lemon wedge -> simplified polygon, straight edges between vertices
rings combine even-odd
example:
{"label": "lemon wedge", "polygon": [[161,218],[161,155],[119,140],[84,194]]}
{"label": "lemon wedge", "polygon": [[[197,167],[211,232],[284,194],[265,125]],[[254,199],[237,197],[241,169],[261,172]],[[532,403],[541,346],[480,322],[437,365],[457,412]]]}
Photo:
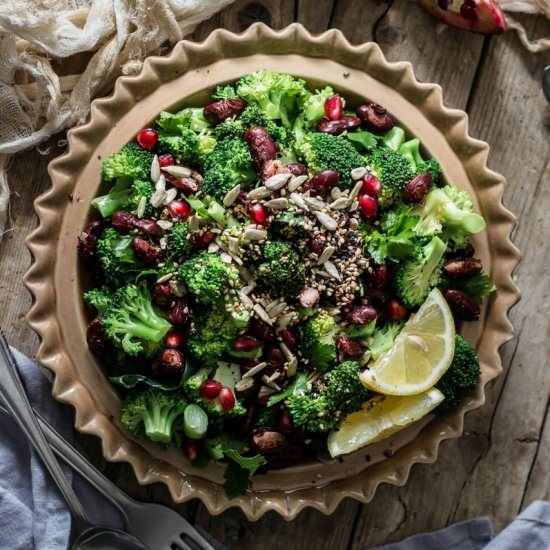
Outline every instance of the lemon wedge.
{"label": "lemon wedge", "polygon": [[453,317],[445,298],[438,289],[433,289],[415,315],[411,317],[395,340],[393,347],[381,356],[367,369],[360,373],[360,379],[367,388],[385,395],[411,396],[423,393],[434,386],[451,364],[454,355],[455,329]]}
{"label": "lemon wedge", "polygon": [[330,432],[327,443],[330,455],[334,457],[350,453],[360,448],[386,438],[424,417],[444,400],[444,395],[435,387],[421,394],[410,396],[377,396],[365,402],[362,409],[347,416],[342,422],[338,428]]}

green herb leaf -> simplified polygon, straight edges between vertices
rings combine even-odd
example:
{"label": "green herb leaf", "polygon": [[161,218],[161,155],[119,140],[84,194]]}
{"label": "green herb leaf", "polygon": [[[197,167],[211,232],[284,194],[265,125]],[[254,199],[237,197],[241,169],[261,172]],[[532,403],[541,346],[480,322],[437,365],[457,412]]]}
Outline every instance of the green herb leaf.
{"label": "green herb leaf", "polygon": [[292,395],[300,393],[306,390],[306,381],[307,377],[306,373],[299,373],[284,391],[270,397],[267,403],[267,407],[271,407],[278,403],[279,403]]}
{"label": "green herb leaf", "polygon": [[163,383],[157,380],[141,374],[125,374],[119,376],[109,377],[109,379],[112,383],[123,387],[127,389],[131,389],[141,383],[145,384],[148,386],[164,391],[174,391],[181,387],[181,382],[177,384],[169,384]]}
{"label": "green herb leaf", "polygon": [[236,462],[229,462],[224,473],[224,477],[225,481],[224,486],[225,491],[228,498],[232,499],[240,495],[244,494],[251,484],[249,473],[246,469],[241,468]]}
{"label": "green herb leaf", "polygon": [[373,134],[367,131],[355,131],[357,132],[348,133],[346,136],[348,140],[353,142],[354,145],[358,144],[360,149],[364,149],[365,151],[369,151],[373,149],[377,146],[377,137]]}

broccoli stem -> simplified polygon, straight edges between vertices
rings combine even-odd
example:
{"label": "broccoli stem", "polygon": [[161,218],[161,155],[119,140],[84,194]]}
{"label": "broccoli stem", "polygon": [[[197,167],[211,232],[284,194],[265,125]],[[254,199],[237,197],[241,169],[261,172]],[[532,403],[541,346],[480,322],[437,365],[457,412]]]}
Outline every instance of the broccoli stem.
{"label": "broccoli stem", "polygon": [[395,126],[385,134],[382,138],[382,143],[387,147],[397,152],[403,144],[405,140],[405,132],[401,127]]}
{"label": "broccoli stem", "polygon": [[175,420],[180,416],[181,412],[177,409],[173,409],[167,413],[165,407],[163,407],[159,404],[154,404],[148,414],[144,415],[144,426],[147,437],[153,441],[164,443],[168,443],[171,441],[172,433],[172,428]]}
{"label": "broccoli stem", "polygon": [[416,171],[418,164],[424,162],[419,150],[420,144],[420,140],[417,138],[404,142],[399,148],[399,151],[407,160],[411,166],[412,170]]}

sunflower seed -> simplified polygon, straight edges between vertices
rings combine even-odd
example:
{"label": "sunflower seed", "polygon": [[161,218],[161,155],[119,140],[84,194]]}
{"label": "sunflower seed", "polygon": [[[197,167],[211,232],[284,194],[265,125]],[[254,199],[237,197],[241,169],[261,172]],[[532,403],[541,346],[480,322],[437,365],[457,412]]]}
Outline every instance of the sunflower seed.
{"label": "sunflower seed", "polygon": [[225,242],[221,240],[221,238],[220,237],[216,237],[215,242],[219,248],[220,249],[223,251],[227,252],[228,248]]}
{"label": "sunflower seed", "polygon": [[323,266],[328,274],[333,278],[339,280],[341,280],[341,276],[338,270],[335,265],[331,262],[330,261],[326,261],[323,265]]}
{"label": "sunflower seed", "polygon": [[342,194],[342,192],[340,188],[338,187],[333,187],[331,190],[330,195],[331,193],[331,198],[334,200],[338,199]]}
{"label": "sunflower seed", "polygon": [[294,316],[293,312],[290,312],[280,317],[277,322],[277,330],[280,331],[284,330],[293,320]]}
{"label": "sunflower seed", "polygon": [[218,252],[220,248],[219,247],[216,243],[210,243],[208,247],[207,252],[212,254]]}
{"label": "sunflower seed", "polygon": [[358,167],[351,170],[351,176],[353,180],[359,180],[363,178],[367,172],[367,171],[365,167]]}
{"label": "sunflower seed", "polygon": [[186,295],[187,291],[185,284],[180,281],[170,281],[170,287],[174,295],[178,297],[182,297]]}
{"label": "sunflower seed", "polygon": [[264,187],[259,187],[257,188],[252,190],[247,194],[247,198],[251,200],[258,199],[262,199],[267,197],[271,195],[268,189]]}
{"label": "sunflower seed", "polygon": [[289,179],[290,179],[291,175],[290,173],[279,173],[272,176],[266,180],[264,184],[267,189],[272,190],[276,190],[280,189],[285,186]]}
{"label": "sunflower seed", "polygon": [[318,265],[324,264],[334,253],[337,249],[333,246],[331,245],[325,248],[321,254],[317,262]]}
{"label": "sunflower seed", "polygon": [[190,232],[195,232],[199,230],[200,226],[200,219],[196,216],[192,216],[189,220],[189,225],[188,227]]}
{"label": "sunflower seed", "polygon": [[243,265],[243,262],[241,258],[235,255],[230,252],[229,254],[233,261],[239,265]]}
{"label": "sunflower seed", "polygon": [[164,200],[164,205],[168,205],[170,203],[175,199],[176,199],[178,191],[176,188],[171,188],[166,192]]}
{"label": "sunflower seed", "polygon": [[351,212],[353,212],[357,210],[359,206],[359,205],[358,201],[352,200],[351,204],[348,209]]}
{"label": "sunflower seed", "polygon": [[250,240],[261,241],[266,239],[267,237],[267,231],[263,230],[253,229],[246,229],[243,235],[245,239]]}
{"label": "sunflower seed", "polygon": [[300,194],[296,193],[291,193],[290,196],[290,200],[297,206],[303,210],[307,212],[309,212],[309,208]]}
{"label": "sunflower seed", "polygon": [[265,305],[265,309],[267,313],[270,313],[272,309],[280,303],[279,299],[276,299]]}
{"label": "sunflower seed", "polygon": [[268,362],[261,362],[256,365],[246,372],[242,377],[242,379],[245,379],[250,378],[254,376],[258,373],[260,372],[268,366]]}
{"label": "sunflower seed", "polygon": [[228,207],[232,205],[240,194],[241,188],[240,184],[237,184],[237,185],[227,192],[223,199],[222,203],[224,207]]}
{"label": "sunflower seed", "polygon": [[162,276],[157,279],[157,283],[162,283],[167,281],[172,278],[173,275],[175,275],[175,272],[169,272],[171,273],[166,273],[166,274]]}
{"label": "sunflower seed", "polygon": [[245,294],[241,291],[238,294],[239,299],[243,306],[248,309],[252,309],[254,305],[254,304],[250,298]]}
{"label": "sunflower seed", "polygon": [[166,191],[164,189],[160,189],[156,191],[155,191],[151,197],[150,199],[150,203],[153,207],[157,208],[163,205],[164,199],[166,195]]}
{"label": "sunflower seed", "polygon": [[255,304],[253,308],[253,309],[261,320],[272,326],[272,322],[269,316],[263,307],[259,304]]}
{"label": "sunflower seed", "polygon": [[[162,250],[163,248],[163,250],[167,248],[167,242],[165,237],[162,237],[159,241],[159,245]],[[159,268],[161,266],[160,263],[158,264]]]}
{"label": "sunflower seed", "polygon": [[309,206],[316,210],[323,210],[327,205],[325,202],[316,198],[310,197],[306,197],[304,200]]}
{"label": "sunflower seed", "polygon": [[266,386],[262,386],[259,391],[258,394],[258,398],[261,399],[269,396],[274,394],[276,392],[271,388]]}
{"label": "sunflower seed", "polygon": [[165,191],[166,187],[166,180],[164,176],[164,175],[161,174],[161,175],[157,181],[155,183],[155,190],[158,191]]}
{"label": "sunflower seed", "polygon": [[295,376],[297,371],[298,361],[296,357],[293,357],[288,363],[286,370],[287,377],[291,377]]}
{"label": "sunflower seed", "polygon": [[286,345],[287,344],[282,343],[281,342],[279,346],[280,348],[284,354],[287,360],[290,361],[294,356],[294,355]]}
{"label": "sunflower seed", "polygon": [[164,230],[168,230],[172,228],[173,227],[173,223],[171,221],[165,220],[157,220],[157,224]]}
{"label": "sunflower seed", "polygon": [[246,282],[250,284],[255,284],[252,278],[252,276],[249,270],[245,267],[240,267],[239,269],[239,273],[242,279]]}
{"label": "sunflower seed", "polygon": [[253,379],[249,377],[250,378],[245,378],[243,377],[242,379],[238,381],[235,385],[235,389],[239,392],[243,392],[251,388],[255,383]]}
{"label": "sunflower seed", "polygon": [[370,360],[371,358],[371,352],[367,350],[367,351],[364,352],[359,359],[359,365],[362,367],[366,365]]}
{"label": "sunflower seed", "polygon": [[228,239],[228,249],[230,253],[235,255],[239,255],[241,252],[239,245],[239,240],[235,237],[230,236]]}
{"label": "sunflower seed", "polygon": [[152,181],[156,183],[160,177],[161,174],[159,161],[157,155],[155,155],[151,164],[150,171],[150,177]]}
{"label": "sunflower seed", "polygon": [[171,175],[178,177],[190,177],[192,174],[192,170],[187,167],[183,166],[174,165],[170,165],[161,168],[161,170],[166,172]]}
{"label": "sunflower seed", "polygon": [[308,177],[306,175],[302,175],[300,176],[292,177],[289,183],[288,184],[288,190],[291,192],[297,191],[296,190],[307,181]]}
{"label": "sunflower seed", "polygon": [[349,225],[350,229],[354,230],[358,228],[359,226],[359,221],[355,218],[351,218],[349,222]]}
{"label": "sunflower seed", "polygon": [[346,197],[340,197],[334,201],[329,205],[331,209],[340,210],[346,208],[350,200]]}
{"label": "sunflower seed", "polygon": [[282,302],[274,307],[269,311],[269,314],[271,318],[275,318],[286,309],[287,305],[286,302]]}
{"label": "sunflower seed", "polygon": [[335,231],[337,228],[337,222],[330,216],[323,212],[315,212],[315,214],[318,220],[327,230],[331,231]]}
{"label": "sunflower seed", "polygon": [[287,199],[285,198],[277,198],[270,200],[265,203],[265,206],[272,209],[280,210],[287,209],[289,204]]}
{"label": "sunflower seed", "polygon": [[245,286],[241,289],[241,292],[247,295],[256,287],[256,283],[255,282],[251,282],[251,283]]}
{"label": "sunflower seed", "polygon": [[142,196],[138,204],[136,213],[138,218],[143,218],[145,211],[145,210],[147,203],[147,197],[143,196]]}
{"label": "sunflower seed", "polygon": [[356,198],[358,195],[362,187],[363,183],[362,181],[358,181],[352,190],[349,196],[350,201]]}
{"label": "sunflower seed", "polygon": [[280,391],[282,389],[275,382],[265,375],[262,376],[262,381],[268,386],[276,391]]}
{"label": "sunflower seed", "polygon": [[223,252],[220,254],[220,258],[222,261],[223,262],[227,264],[231,264],[232,262],[233,261],[231,256],[225,252]]}

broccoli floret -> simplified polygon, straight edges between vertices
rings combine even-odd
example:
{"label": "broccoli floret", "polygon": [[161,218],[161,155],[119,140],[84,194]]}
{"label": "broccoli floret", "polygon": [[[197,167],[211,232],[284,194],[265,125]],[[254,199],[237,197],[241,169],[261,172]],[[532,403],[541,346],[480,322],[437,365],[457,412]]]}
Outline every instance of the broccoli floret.
{"label": "broccoli floret", "polygon": [[234,266],[224,263],[218,255],[202,252],[202,253],[185,261],[180,267],[178,272],[178,276],[186,285],[188,289],[195,297],[200,302],[204,304],[211,304],[220,300],[224,295],[228,287],[240,280],[238,272]]}
{"label": "broccoli floret", "polygon": [[109,288],[104,286],[104,287],[92,289],[86,292],[83,297],[85,301],[89,304],[93,306],[100,315],[102,314],[111,306],[113,298],[114,292]]}
{"label": "broccoli floret", "polygon": [[116,288],[123,285],[127,282],[134,280],[137,275],[146,267],[142,262],[138,260],[131,245],[132,237],[118,233],[114,228],[108,227],[102,234],[97,242],[97,257],[103,271],[105,282],[111,287]]}
{"label": "broccoli floret", "polygon": [[434,159],[430,159],[417,164],[416,170],[414,175],[416,176],[422,173],[429,173],[432,177],[433,185],[438,186],[442,183],[443,175],[441,166],[438,161]]}
{"label": "broccoli floret", "polygon": [[208,121],[204,116],[202,108],[186,108],[176,113],[172,113],[165,111],[161,112],[156,122],[157,126],[166,132],[171,133],[178,134],[186,129],[190,129],[197,133],[210,129],[211,127]]}
{"label": "broccoli floret", "polygon": [[382,355],[391,349],[394,343],[395,339],[401,331],[404,323],[398,322],[389,322],[378,328],[368,340],[368,347],[373,361],[377,361]]}
{"label": "broccoli floret", "polygon": [[237,94],[249,104],[256,105],[272,119],[281,121],[286,125],[291,125],[298,113],[298,101],[301,96],[306,93],[304,80],[295,78],[291,75],[278,73],[264,69],[260,69],[241,78],[236,84]]}
{"label": "broccoli floret", "polygon": [[184,384],[184,390],[189,400],[203,408],[208,415],[214,419],[230,419],[242,417],[248,412],[242,403],[236,399],[234,408],[230,410],[224,410],[218,400],[208,400],[200,396],[200,388],[210,376],[211,372],[211,368],[201,368],[194,374],[187,379]]}
{"label": "broccoli floret", "polygon": [[463,400],[476,386],[479,380],[480,372],[479,358],[466,340],[461,336],[457,334],[455,338],[455,349],[453,361],[448,369],[436,385],[436,388],[440,390],[445,396],[445,400],[436,408],[435,412],[439,414],[445,414],[455,409]]}
{"label": "broccoli floret", "polygon": [[171,232],[168,237],[167,244],[167,250],[170,257],[179,258],[188,257],[192,252],[192,243],[189,237],[189,222],[176,222],[173,226]]}
{"label": "broccoli floret", "polygon": [[382,145],[393,150],[394,151],[398,151],[405,141],[405,131],[401,127],[395,126],[382,136],[381,139]]}
{"label": "broccoli floret", "polygon": [[238,184],[245,185],[255,180],[257,177],[252,167],[252,158],[248,146],[243,140],[235,138],[218,141],[212,151],[207,157],[205,161],[205,174],[202,186],[202,191],[207,194],[212,196],[221,203],[228,191]]}
{"label": "broccoli floret", "polygon": [[359,364],[354,361],[348,361],[338,365],[313,384],[312,390],[290,396],[287,401],[288,410],[295,424],[299,427],[311,432],[326,432],[336,426],[341,420],[354,411],[359,410],[368,396],[368,392],[359,379]]}
{"label": "broccoli floret", "polygon": [[198,137],[190,128],[182,128],[179,134],[170,134],[160,131],[158,133],[157,151],[161,154],[169,153],[180,162],[187,164],[195,163],[198,152]]}
{"label": "broccoli floret", "polygon": [[122,404],[121,422],[124,428],[137,437],[146,437],[153,441],[167,444],[176,442],[183,428],[183,413],[187,402],[179,392],[164,392],[151,388],[144,391],[130,396]]}
{"label": "broccoli floret", "polygon": [[124,208],[128,203],[132,194],[132,179],[125,177],[119,177],[106,195],[96,196],[91,202],[92,205],[100,211],[101,215],[105,218],[111,216],[116,211]]}
{"label": "broccoli floret", "polygon": [[110,181],[121,177],[125,177],[142,180],[148,180],[150,175],[150,168],[154,156],[152,152],[142,148],[136,143],[132,142],[124,146],[120,151],[113,154],[103,161],[101,171],[102,178],[107,181]]}
{"label": "broccoli floret", "polygon": [[328,86],[320,90],[317,90],[313,93],[307,92],[303,94],[300,100],[300,113],[294,122],[293,129],[294,138],[299,147],[302,143],[304,138],[309,131],[313,130],[318,123],[325,114],[324,106],[327,99],[334,95],[334,90]]}
{"label": "broccoli floret", "polygon": [[219,85],[213,93],[211,97],[215,100],[229,99],[238,98],[237,93],[233,85]]}
{"label": "broccoli floret", "polygon": [[438,235],[444,240],[449,241],[452,248],[459,249],[465,248],[471,235],[478,233],[484,229],[486,224],[482,216],[474,212],[471,197],[467,192],[451,185],[433,189],[428,193],[423,206],[417,208],[416,213],[420,218],[414,229],[418,234],[427,236]]}
{"label": "broccoli floret", "polygon": [[406,185],[413,177],[413,172],[409,163],[405,157],[398,152],[386,147],[380,147],[373,150],[368,157],[368,162],[374,173],[380,181],[382,185],[382,189],[379,201],[381,207],[387,207],[401,199],[403,190]]}
{"label": "broccoli floret", "polygon": [[488,295],[495,291],[496,287],[488,275],[483,270],[481,272],[471,277],[464,279],[460,279],[444,277],[439,286],[443,290],[452,289],[459,290],[464,292],[470,296],[475,301],[479,304],[481,304],[483,297]]}
{"label": "broccoli floret", "polygon": [[120,288],[115,292],[110,306],[102,313],[101,322],[106,335],[111,342],[128,354],[134,356],[140,353],[150,353],[157,350],[164,337],[171,328],[171,324],[158,313],[152,303],[150,293],[146,287],[131,284]]}
{"label": "broccoli floret", "polygon": [[446,244],[439,237],[434,237],[426,245],[418,245],[411,258],[405,260],[395,268],[393,280],[396,293],[406,307],[412,307],[418,306],[422,304],[433,287],[439,284],[441,276],[441,270],[444,260],[444,256],[446,249]]}
{"label": "broccoli floret", "polygon": [[301,348],[304,355],[309,361],[311,366],[320,370],[326,370],[334,366],[337,362],[336,339],[339,331],[339,327],[333,317],[328,313],[323,311],[307,320],[303,329],[303,336]]}
{"label": "broccoli floret", "polygon": [[304,141],[300,148],[300,151],[310,171],[315,172],[319,172],[331,169],[337,171],[340,177],[340,187],[347,188],[351,188],[355,183],[351,177],[351,170],[365,164],[363,157],[359,154],[355,148],[348,140],[343,137],[339,137],[324,133],[312,133],[305,136]]}
{"label": "broccoli floret", "polygon": [[304,268],[298,253],[288,241],[276,240],[266,244],[262,251],[264,260],[258,267],[255,273],[255,276],[258,282],[267,287],[281,290],[286,294],[290,296],[295,295],[304,285]]}
{"label": "broccoli floret", "polygon": [[227,314],[223,306],[219,306],[206,310],[202,309],[195,312],[192,323],[192,328],[189,335],[188,343],[189,349],[194,356],[205,365],[214,366],[224,353],[228,352],[231,348],[231,345],[240,330],[231,316]]}
{"label": "broccoli floret", "polygon": [[400,146],[399,151],[408,161],[415,176],[426,172],[431,175],[434,185],[439,185],[442,178],[442,170],[440,164],[434,159],[424,160],[420,152],[420,142],[418,138],[415,138],[404,143]]}
{"label": "broccoli floret", "polygon": [[132,186],[131,194],[126,208],[132,212],[136,213],[141,202],[144,199],[145,208],[143,214],[145,216],[152,216],[155,212],[155,208],[151,205],[150,200],[155,190],[154,186],[150,181],[135,180]]}

